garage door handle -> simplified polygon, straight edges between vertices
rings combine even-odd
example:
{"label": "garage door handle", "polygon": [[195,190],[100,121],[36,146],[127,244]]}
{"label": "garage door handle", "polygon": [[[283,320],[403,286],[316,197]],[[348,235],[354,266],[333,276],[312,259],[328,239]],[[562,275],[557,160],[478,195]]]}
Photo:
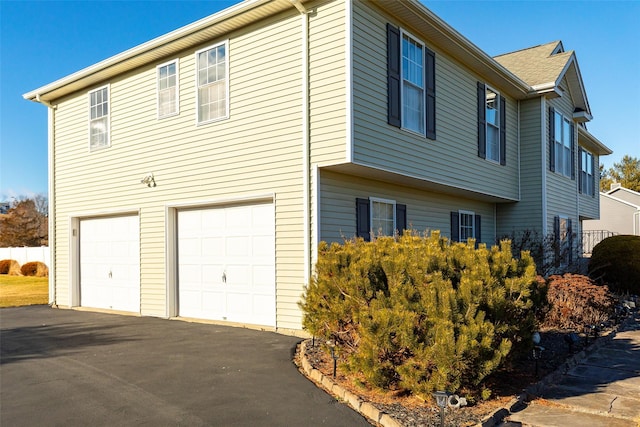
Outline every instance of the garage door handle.
{"label": "garage door handle", "polygon": [[227,272],[223,272],[222,278],[222,282],[225,283],[226,283],[226,278],[227,280],[226,273]]}
{"label": "garage door handle", "polygon": [[108,278],[112,278],[112,271],[110,271],[108,276],[110,277]]}

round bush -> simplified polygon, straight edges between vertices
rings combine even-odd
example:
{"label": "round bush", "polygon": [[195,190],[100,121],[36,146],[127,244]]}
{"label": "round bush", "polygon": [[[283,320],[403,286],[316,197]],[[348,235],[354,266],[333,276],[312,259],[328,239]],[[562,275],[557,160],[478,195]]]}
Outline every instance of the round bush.
{"label": "round bush", "polygon": [[597,282],[603,284],[607,284],[612,291],[622,293],[640,294],[640,236],[624,235],[618,235],[605,239],[595,246],[593,250],[588,269],[590,277]]}
{"label": "round bush", "polygon": [[13,276],[17,275],[21,275],[20,264],[16,260],[10,259],[6,259],[4,260],[0,260],[0,274],[13,275]]}
{"label": "round bush", "polygon": [[48,277],[48,268],[45,263],[39,262],[28,262],[21,267],[21,273],[25,276]]}

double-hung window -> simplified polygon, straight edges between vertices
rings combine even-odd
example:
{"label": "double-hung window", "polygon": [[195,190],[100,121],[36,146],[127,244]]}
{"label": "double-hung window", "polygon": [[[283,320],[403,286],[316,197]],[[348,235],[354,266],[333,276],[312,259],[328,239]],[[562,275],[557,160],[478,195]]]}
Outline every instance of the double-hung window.
{"label": "double-hung window", "polygon": [[580,171],[579,182],[579,189],[580,193],[591,196],[595,196],[595,163],[593,154],[581,148],[579,151],[579,160],[580,164],[579,167]]}
{"label": "double-hung window", "polygon": [[197,123],[200,124],[226,118],[228,117],[228,103],[229,99],[228,94],[228,76],[229,64],[227,52],[228,52],[228,43],[224,42],[217,45],[196,52],[197,74]]}
{"label": "double-hung window", "polygon": [[482,82],[478,82],[477,86],[478,92],[478,155],[482,158],[498,162],[502,165],[506,165],[506,100],[498,92]]}
{"label": "double-hung window", "polygon": [[550,169],[560,174],[574,179],[575,175],[574,162],[575,143],[574,140],[574,125],[570,120],[551,107],[549,115],[550,119],[549,128],[550,133],[549,137],[550,149]]}
{"label": "double-hung window", "polygon": [[108,147],[110,143],[109,130],[109,111],[109,87],[108,85],[89,92],[90,115],[89,128],[89,141],[90,150],[99,148]]}
{"label": "double-hung window", "polygon": [[179,97],[178,78],[178,61],[177,59],[167,63],[157,66],[157,104],[158,118],[166,117],[178,114]]}
{"label": "double-hung window", "polygon": [[418,41],[407,34],[403,32],[402,37],[402,60],[401,64],[402,70],[402,127],[409,130],[422,134],[425,132],[425,97],[424,74],[424,46]]}
{"label": "double-hung window", "polygon": [[401,235],[406,228],[406,205],[397,203],[393,200],[372,197],[366,199],[356,198],[356,235],[363,238],[368,241],[372,238],[371,233],[375,236],[394,236],[396,231]]}
{"label": "double-hung window", "polygon": [[420,40],[406,32],[387,23],[387,42],[388,124],[432,139],[436,138],[435,129],[435,53],[428,49]]}
{"label": "double-hung window", "polygon": [[451,240],[455,242],[459,241],[461,242],[465,242],[470,238],[475,238],[478,243],[481,238],[481,216],[472,211],[460,210],[451,212]]}

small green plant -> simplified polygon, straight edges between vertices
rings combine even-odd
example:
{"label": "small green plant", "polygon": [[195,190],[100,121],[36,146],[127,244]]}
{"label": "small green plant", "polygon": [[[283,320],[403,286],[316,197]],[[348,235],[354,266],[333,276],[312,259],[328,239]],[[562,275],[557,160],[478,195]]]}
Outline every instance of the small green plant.
{"label": "small green plant", "polygon": [[520,259],[512,258],[510,242],[506,241],[489,249],[483,243],[476,249],[473,239],[466,243],[451,243],[434,231],[428,238],[407,232],[401,237],[382,237],[368,243],[358,239],[339,244],[320,243],[315,278],[309,283],[300,305],[304,313],[303,327],[313,335],[335,342],[346,369],[362,376],[369,385],[387,389],[401,388],[426,397],[434,390],[475,390],[476,394],[481,393],[479,386],[483,379],[505,361],[514,347],[527,345],[535,321],[532,294],[536,279],[535,266],[527,252]]}
{"label": "small green plant", "polygon": [[594,247],[588,268],[589,276],[598,283],[607,284],[612,292],[623,293],[640,294],[640,236],[622,235],[609,237],[603,240]]}

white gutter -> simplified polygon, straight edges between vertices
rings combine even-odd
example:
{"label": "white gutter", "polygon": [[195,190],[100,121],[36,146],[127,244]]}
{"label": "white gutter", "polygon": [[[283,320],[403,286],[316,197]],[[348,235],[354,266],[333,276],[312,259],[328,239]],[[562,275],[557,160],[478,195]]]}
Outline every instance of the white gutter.
{"label": "white gutter", "polygon": [[290,0],[293,6],[300,12],[302,23],[301,30],[302,52],[302,82],[301,86],[302,100],[302,116],[303,166],[303,215],[304,219],[303,227],[304,237],[303,241],[304,247],[303,255],[304,259],[304,281],[305,285],[309,282],[311,267],[311,254],[310,245],[311,239],[310,232],[311,228],[310,224],[311,220],[310,191],[310,154],[309,109],[309,24],[308,11],[301,2],[300,0]]}
{"label": "white gutter", "polygon": [[52,306],[57,306],[56,289],[56,263],[55,265],[56,255],[55,212],[55,154],[54,149],[55,131],[55,113],[56,107],[48,102],[40,99],[40,95],[36,94],[36,101],[46,106],[48,111],[48,134],[47,138],[48,154],[48,242],[50,250],[48,285],[48,304]]}

